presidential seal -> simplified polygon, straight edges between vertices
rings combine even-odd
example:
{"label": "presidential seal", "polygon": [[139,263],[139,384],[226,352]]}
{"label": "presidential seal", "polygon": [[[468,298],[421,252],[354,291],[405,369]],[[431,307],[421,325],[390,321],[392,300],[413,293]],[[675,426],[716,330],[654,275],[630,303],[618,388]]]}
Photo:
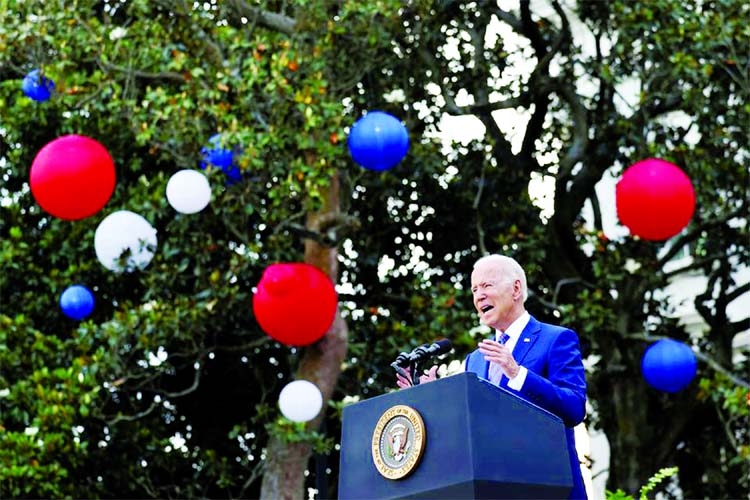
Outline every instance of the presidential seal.
{"label": "presidential seal", "polygon": [[374,464],[379,473],[386,478],[394,480],[404,478],[414,470],[422,456],[426,438],[423,420],[418,412],[409,406],[397,405],[388,409],[382,414],[377,423],[373,434],[371,450]]}

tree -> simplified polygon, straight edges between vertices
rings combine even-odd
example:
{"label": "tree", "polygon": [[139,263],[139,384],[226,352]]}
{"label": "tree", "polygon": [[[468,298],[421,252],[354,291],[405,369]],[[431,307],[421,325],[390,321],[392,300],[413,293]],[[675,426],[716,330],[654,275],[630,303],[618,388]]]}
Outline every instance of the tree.
{"label": "tree", "polygon": [[[137,496],[256,496],[261,462],[271,471],[278,446],[300,455],[282,464],[301,463],[288,484],[274,483],[266,472],[266,496],[297,496],[311,445],[289,443],[284,422],[271,409],[282,383],[296,375],[314,380],[329,399],[345,352],[346,326],[338,319],[323,342],[306,350],[291,350],[270,341],[255,324],[250,306],[252,288],[269,262],[304,260],[320,267],[336,281],[336,245],[322,237],[335,229],[346,230],[346,220],[337,217],[337,170],[345,164],[343,91],[329,90],[326,41],[335,25],[296,30],[317,15],[293,5],[273,15],[240,2],[196,7],[180,2],[84,2],[73,9],[57,6],[16,5],[4,14],[2,75],[7,118],[3,123],[4,195],[14,200],[4,207],[4,303],[8,322],[18,325],[14,335],[3,339],[10,359],[37,359],[48,352],[37,348],[25,355],[16,339],[44,335],[59,338],[80,369],[65,372],[67,385],[81,379],[102,388],[86,413],[67,400],[65,421],[40,421],[43,411],[25,405],[30,389],[25,380],[38,378],[38,365],[23,363],[2,377],[10,389],[4,403],[15,409],[4,423],[9,432],[8,469],[4,482],[10,495]],[[108,206],[136,209],[159,230],[158,255],[146,271],[114,275],[103,270],[93,257],[91,244],[98,217],[72,223],[58,220],[41,211],[28,192],[27,166],[44,143],[67,132],[88,135],[104,143],[116,161],[118,187]],[[214,188],[214,203],[200,218],[177,215],[166,202],[163,191],[170,174],[181,168],[198,168],[202,147],[218,132],[223,148],[242,148],[238,160],[243,182],[230,183],[220,169],[207,169]],[[96,292],[97,308],[90,320],[78,325],[62,319],[54,299],[70,281],[84,281]],[[61,470],[53,481],[29,466],[28,429],[38,429],[37,440],[42,446],[58,433],[67,436],[66,446],[51,450],[48,460]],[[19,78],[35,67],[58,84],[51,101],[37,104],[19,93]],[[90,469],[89,480],[72,487],[65,479],[80,473],[81,463]],[[266,453],[251,438],[254,434],[264,446],[268,435],[287,437],[281,445],[270,444]],[[82,444],[69,462],[72,423]],[[67,354],[46,358],[43,365],[67,367]],[[363,22],[371,10],[350,11]]]}
{"label": "tree", "polygon": [[[611,485],[634,493],[658,468],[678,463],[684,496],[739,496],[747,466],[743,366],[731,363],[731,341],[750,321],[728,322],[727,309],[749,286],[732,280],[735,262],[747,261],[747,158],[748,34],[741,2],[679,4],[672,1],[520,5],[508,10],[488,2],[323,2],[265,2],[260,9],[237,0],[196,5],[179,2],[78,2],[76,9],[21,3],[3,11],[0,38],[2,198],[2,360],[3,492],[11,496],[149,497],[300,497],[303,486],[327,488],[324,467],[304,478],[312,452],[336,474],[337,411],[345,396],[371,397],[393,386],[389,362],[397,352],[443,336],[453,339],[459,356],[469,351],[479,338],[465,285],[474,259],[486,251],[508,252],[525,264],[533,290],[529,306],[535,315],[577,327],[590,360],[600,359],[588,375],[594,422],[612,441]],[[72,223],[44,214],[28,191],[28,167],[42,145],[67,132],[102,140],[117,162],[117,189],[104,212],[125,207],[139,212],[158,229],[158,249],[147,269],[114,275],[95,261],[91,244],[100,215]],[[697,213],[685,233],[666,244],[605,236],[597,183],[644,156],[659,156],[683,166],[697,188]],[[252,290],[269,262],[300,260],[319,266],[340,285],[340,315],[321,343],[297,350],[270,341],[251,317]],[[640,355],[660,335],[692,342],[655,292],[683,270],[668,271],[664,264],[688,243],[694,268],[706,274],[710,284],[695,304],[710,328],[697,342],[704,381],[675,396],[647,388],[639,373]],[[346,127],[372,108],[389,111],[405,120],[412,142],[408,157],[391,171],[378,174],[354,166],[345,149]],[[201,148],[218,132],[225,147],[238,148],[242,181],[230,183],[219,169],[208,168],[214,196],[208,208],[196,216],[176,215],[163,197],[171,173],[199,166]],[[294,377],[314,380],[332,407],[306,426],[284,421],[274,407],[279,390]],[[55,299],[68,283],[82,281],[94,289],[98,306],[88,320],[76,323],[61,316]],[[481,137],[443,149],[440,128],[445,114],[474,117],[484,128]],[[20,78],[37,66],[58,85],[51,101],[36,103],[19,94]],[[530,179],[554,181],[554,214],[544,211],[528,193]],[[629,79],[640,83],[638,99],[624,108],[619,85]],[[664,119],[680,110],[690,117],[689,125]],[[625,262],[641,265],[630,273]]]}
{"label": "tree", "polygon": [[[648,389],[640,376],[640,357],[647,344],[660,336],[689,340],[654,294],[673,276],[697,268],[709,277],[709,290],[695,303],[710,328],[700,342],[700,351],[713,361],[708,368],[735,375],[732,384],[744,395],[748,384],[737,377],[747,366],[731,364],[732,338],[748,327],[747,315],[734,323],[727,322],[727,306],[748,291],[748,283],[735,283],[732,271],[747,258],[747,154],[744,137],[747,123],[747,61],[739,62],[749,39],[744,25],[733,22],[741,6],[728,2],[717,9],[710,3],[680,7],[671,2],[623,3],[579,2],[577,17],[554,1],[542,15],[524,1],[516,11],[447,2],[431,11],[414,14],[403,53],[419,55],[424,78],[438,90],[425,98],[435,123],[442,112],[478,117],[486,132],[474,148],[458,149],[455,179],[475,181],[474,213],[463,218],[467,227],[476,228],[474,249],[502,249],[532,263],[532,280],[538,300],[578,327],[588,352],[601,360],[589,376],[591,398],[599,424],[611,439],[610,482],[633,491],[665,462],[681,462],[680,480],[686,495],[733,496],[746,487],[747,455],[735,445],[748,439],[740,427],[720,425],[722,418],[696,389],[669,398]],[[685,167],[698,191],[698,213],[685,233],[665,245],[627,238],[609,241],[603,233],[599,201],[595,186],[601,179],[646,156],[662,156]],[[554,212],[545,226],[539,226],[539,211],[525,195],[527,182],[535,175],[555,179]],[[695,484],[721,462],[740,488]],[[693,435],[723,427],[721,442],[708,460],[697,461],[686,457],[714,448]],[[688,269],[667,270],[665,264],[688,243],[694,260]],[[619,84],[631,79],[640,84],[638,100],[622,108]],[[502,110],[525,111],[526,124],[509,124],[498,119]],[[582,210],[587,203],[593,207],[593,231],[581,223]],[[665,119],[679,110],[691,118],[687,125]],[[575,37],[593,39],[593,51],[584,52]],[[732,465],[719,459],[721,450],[732,450]],[[630,273],[625,265],[631,258],[641,269]],[[419,102],[421,95],[408,93],[405,102]],[[515,206],[508,216],[503,203],[508,200]],[[700,137],[694,141],[685,138],[691,129]],[[456,104],[463,92],[467,105]],[[518,69],[530,60],[531,70]],[[686,33],[701,43],[687,42]]]}

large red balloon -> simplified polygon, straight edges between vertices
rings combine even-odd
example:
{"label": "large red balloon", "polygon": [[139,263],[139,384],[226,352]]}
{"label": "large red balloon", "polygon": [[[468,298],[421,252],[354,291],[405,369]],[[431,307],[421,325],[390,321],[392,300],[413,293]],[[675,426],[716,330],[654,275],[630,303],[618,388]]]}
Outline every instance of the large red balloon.
{"label": "large red balloon", "polygon": [[89,137],[78,135],[64,135],[48,143],[37,153],[30,170],[30,184],[32,193],[39,206],[52,215],[65,220],[79,220],[95,214],[105,206],[114,192],[116,178],[114,162],[106,148],[99,142]]}
{"label": "large red balloon", "polygon": [[286,345],[303,346],[311,344],[323,337],[333,323],[337,307],[337,295],[333,284],[327,275],[314,266],[303,263],[275,263],[265,269],[253,298],[253,310],[257,321],[265,333],[274,339]]}
{"label": "large red balloon", "polygon": [[638,162],[626,169],[616,187],[616,207],[618,217],[621,223],[629,228],[632,234],[648,240],[665,240],[677,234],[686,227],[693,215],[695,207],[695,192],[690,179],[680,168],[673,164],[657,158],[650,158]]}

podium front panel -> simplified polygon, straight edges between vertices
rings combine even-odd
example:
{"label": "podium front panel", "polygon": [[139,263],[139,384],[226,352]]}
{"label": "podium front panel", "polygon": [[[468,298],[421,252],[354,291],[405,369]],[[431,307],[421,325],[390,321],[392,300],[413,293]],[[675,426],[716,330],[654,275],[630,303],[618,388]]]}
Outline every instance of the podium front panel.
{"label": "podium front panel", "polygon": [[[339,499],[388,498],[566,498],[572,485],[564,425],[558,417],[470,373],[462,373],[433,382],[379,396],[346,407],[343,412],[339,490]],[[406,477],[393,480],[383,476],[373,461],[373,435],[379,422],[386,412],[397,405],[406,405],[421,415],[425,437],[421,458]]]}

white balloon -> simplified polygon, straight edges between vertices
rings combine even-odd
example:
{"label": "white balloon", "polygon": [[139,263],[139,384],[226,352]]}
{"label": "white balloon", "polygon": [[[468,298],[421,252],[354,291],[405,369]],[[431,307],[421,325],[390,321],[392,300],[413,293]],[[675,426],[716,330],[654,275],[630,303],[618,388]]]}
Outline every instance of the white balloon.
{"label": "white balloon", "polygon": [[[95,232],[95,252],[100,263],[110,270],[116,272],[133,272],[136,268],[143,269],[148,265],[152,258],[157,245],[156,231],[147,220],[140,215],[126,210],[122,210],[111,213],[100,222]],[[128,251],[127,259],[121,264],[120,259],[125,251]]]}
{"label": "white balloon", "polygon": [[196,170],[185,169],[177,172],[173,175],[168,182],[166,189],[166,197],[171,206],[178,212],[185,214],[191,214],[196,213],[204,209],[210,201],[211,195],[211,188],[208,179],[203,173]]}
{"label": "white balloon", "polygon": [[304,422],[309,421],[316,417],[321,410],[323,401],[321,392],[315,384],[306,380],[296,380],[286,385],[282,390],[279,396],[279,406],[282,413],[287,419],[297,422]]}

